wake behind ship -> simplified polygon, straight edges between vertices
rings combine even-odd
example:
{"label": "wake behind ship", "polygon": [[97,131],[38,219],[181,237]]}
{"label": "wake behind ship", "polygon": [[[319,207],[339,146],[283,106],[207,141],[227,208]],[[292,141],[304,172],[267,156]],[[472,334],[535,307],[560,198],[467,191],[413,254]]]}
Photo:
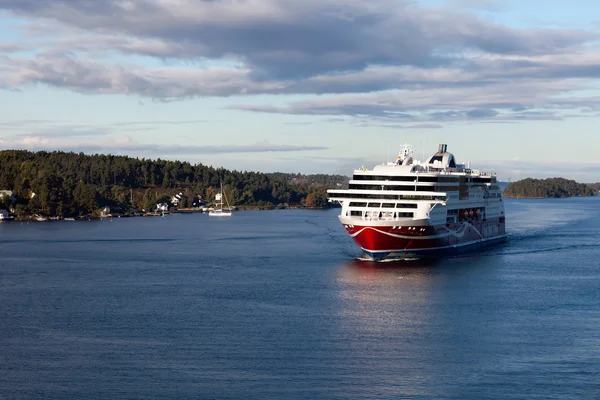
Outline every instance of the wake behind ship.
{"label": "wake behind ship", "polygon": [[504,205],[502,191],[496,181],[495,173],[475,170],[464,164],[458,164],[453,154],[448,152],[446,144],[441,144],[437,152],[424,162],[414,161],[412,147],[405,145],[396,162],[375,166],[371,171],[365,168],[355,170],[347,190],[328,190],[329,201],[338,201],[342,206],[339,218],[346,230],[369,259],[377,260],[446,254],[506,240]]}

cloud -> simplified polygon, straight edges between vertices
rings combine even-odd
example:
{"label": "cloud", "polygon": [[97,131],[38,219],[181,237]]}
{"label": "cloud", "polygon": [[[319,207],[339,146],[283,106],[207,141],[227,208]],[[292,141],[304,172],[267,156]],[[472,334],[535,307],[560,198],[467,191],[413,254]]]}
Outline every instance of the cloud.
{"label": "cloud", "polygon": [[[138,142],[128,137],[110,137],[103,139],[72,141],[74,140],[61,140],[71,137],[67,135],[53,135],[39,136],[28,135],[6,138],[0,137],[0,147],[7,149],[25,149],[33,151],[48,150],[54,150],[90,153],[104,153],[138,155],[146,156],[193,155],[227,154],[244,153],[296,152],[328,150],[328,147],[311,145],[272,144],[265,141],[249,144],[225,145],[187,145],[144,143]],[[94,136],[106,136],[102,133]]]}
{"label": "cloud", "polygon": [[502,11],[506,10],[506,2],[501,0],[449,0],[448,3],[450,6],[476,10],[491,11],[495,12]]}
{"label": "cloud", "polygon": [[305,115],[352,116],[356,118],[369,118],[380,123],[417,122],[494,121],[559,120],[564,118],[560,113],[564,110],[571,110],[586,107],[597,109],[600,105],[600,97],[559,97],[559,93],[580,88],[573,82],[554,81],[556,82],[535,82],[511,83],[491,85],[484,90],[479,87],[425,89],[408,91],[390,91],[324,96],[290,102],[283,105],[237,105],[232,107],[236,109],[257,112],[296,115]]}
{"label": "cloud", "polygon": [[[323,95],[299,102],[283,103],[279,97],[276,104],[238,104],[233,109],[299,115],[369,117],[372,124],[393,125],[401,121],[415,123],[437,123],[463,120],[499,122],[567,118],[565,112],[587,107],[598,110],[599,100],[582,92],[600,76],[599,32],[571,29],[519,29],[492,22],[460,9],[491,9],[501,2],[490,0],[453,0],[445,3],[459,8],[425,7],[412,0],[306,0],[299,2],[280,0],[137,0],[100,0],[92,1],[54,0],[0,0],[0,8],[27,20],[20,26],[26,38],[20,42],[0,44],[0,84],[0,88],[15,89],[41,84],[85,94],[122,94],[165,101],[179,100],[205,96],[249,96],[259,94],[294,95]],[[163,61],[162,66],[147,67],[143,61],[147,58]]]}
{"label": "cloud", "polygon": [[41,139],[56,138],[90,137],[107,136],[113,133],[112,131],[103,127],[70,126],[64,126],[62,127],[51,127],[40,129],[34,132],[22,133],[15,136],[19,137]]}
{"label": "cloud", "polygon": [[22,44],[16,43],[4,43],[0,42],[0,54],[3,53],[10,53],[15,52],[24,51],[28,49],[28,47]]}
{"label": "cloud", "polygon": [[10,120],[0,121],[0,129],[6,133],[10,133],[16,137],[57,138],[89,137],[115,135],[139,131],[147,131],[163,129],[166,126],[189,125],[209,123],[214,123],[218,121],[202,120],[158,120],[136,121],[122,121],[110,122],[99,125],[91,125],[83,123],[53,120],[43,120],[30,119],[26,120]]}
{"label": "cloud", "polygon": [[298,3],[281,0],[221,0],[207,1],[185,0],[140,0],[136,1],[116,0],[75,1],[69,0],[3,0],[0,6],[20,16],[41,18],[86,31],[103,33],[111,32],[132,38],[140,38],[139,44],[146,44],[146,54],[179,57],[183,55],[198,58],[231,58],[243,60],[258,75],[265,73],[271,77],[299,77],[333,71],[361,69],[371,64],[422,65],[448,62],[436,52],[445,47],[469,48],[493,53],[516,54],[547,53],[585,41],[595,36],[586,32],[563,30],[520,30],[481,20],[472,15],[453,11],[447,8],[421,7],[408,0],[380,0],[369,2],[354,0],[306,0]]}
{"label": "cloud", "polygon": [[125,121],[109,123],[109,126],[117,127],[138,126],[143,126],[148,128],[153,127],[158,125],[162,126],[177,125],[189,125],[209,123],[214,123],[219,121],[213,120],[149,120],[147,121]]}
{"label": "cloud", "polygon": [[10,120],[0,122],[0,129],[4,132],[13,133],[9,136],[0,137],[0,148],[9,149],[25,149],[34,151],[45,150],[55,150],[94,153],[130,154],[143,156],[233,154],[240,153],[283,153],[328,150],[326,146],[303,144],[272,144],[266,141],[248,144],[216,145],[189,145],[141,143],[123,134],[132,131],[143,131],[162,128],[166,126],[204,123],[215,121],[201,120],[159,120],[137,121],[117,121],[96,126],[77,123],[52,120],[31,120]]}
{"label": "cloud", "polygon": [[226,96],[243,93],[262,93],[274,91],[279,84],[271,82],[254,82],[248,79],[249,70],[243,69],[221,68],[202,69],[170,68],[144,68],[134,65],[109,65],[93,60],[81,60],[68,55],[58,55],[40,54],[35,59],[9,58],[7,72],[0,80],[0,84],[11,84],[15,86],[24,86],[34,84],[43,84],[71,90],[80,93],[103,94],[130,94],[164,100],[179,99],[201,96]]}
{"label": "cloud", "polygon": [[358,71],[372,65],[407,65],[425,67],[457,63],[457,51],[469,50],[495,54],[552,54],[598,37],[593,33],[574,30],[527,30],[511,28],[480,19],[470,14],[453,11],[447,8],[421,7],[408,0],[379,0],[366,3],[358,0],[306,0],[298,3],[281,0],[222,0],[206,1],[182,0],[175,2],[171,0],[97,0],[93,2],[65,0],[3,0],[0,7],[20,16],[52,21],[87,34],[75,40],[69,39],[71,49],[83,50],[116,49],[123,52],[178,59],[229,59],[241,62],[251,70],[254,77],[268,79],[304,78],[339,71]]}

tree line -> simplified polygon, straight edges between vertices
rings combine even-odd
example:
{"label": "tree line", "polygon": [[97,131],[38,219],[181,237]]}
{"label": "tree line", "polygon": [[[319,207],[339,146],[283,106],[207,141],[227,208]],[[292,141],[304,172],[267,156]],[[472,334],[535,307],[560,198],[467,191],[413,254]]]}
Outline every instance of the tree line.
{"label": "tree line", "polygon": [[240,171],[178,161],[142,159],[123,156],[52,151],[33,152],[22,150],[0,150],[0,190],[11,190],[16,194],[17,202],[15,206],[17,214],[40,213],[55,216],[75,216],[94,212],[103,206],[150,208],[157,202],[177,193],[184,192],[186,205],[199,196],[212,201],[222,181],[227,198],[232,205],[270,207],[287,204],[292,205],[322,206],[326,201],[326,189],[340,185],[347,187],[349,177],[341,175],[309,175],[278,173],[267,174],[258,172]]}
{"label": "tree line", "polygon": [[579,183],[573,180],[569,180],[562,178],[536,179],[528,178],[522,180],[510,183],[504,191],[504,196],[509,197],[538,198],[559,198],[579,196],[594,196],[598,194],[598,184],[594,185]]}

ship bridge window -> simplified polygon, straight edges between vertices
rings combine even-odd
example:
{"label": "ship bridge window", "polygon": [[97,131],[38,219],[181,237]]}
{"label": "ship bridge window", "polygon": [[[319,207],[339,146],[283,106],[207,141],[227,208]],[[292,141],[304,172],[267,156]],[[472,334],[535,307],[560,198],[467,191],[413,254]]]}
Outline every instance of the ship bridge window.
{"label": "ship bridge window", "polygon": [[441,192],[454,191],[458,191],[460,187],[456,186],[436,186],[435,189],[436,192]]}
{"label": "ship bridge window", "polygon": [[382,207],[385,208],[394,208],[395,206],[395,204],[393,203],[382,203]]}
{"label": "ship bridge window", "polygon": [[379,191],[383,190],[398,191],[435,191],[434,186],[431,185],[427,186],[422,186],[412,185],[408,186],[392,185],[378,185],[356,184],[350,184],[348,189],[355,190],[375,190]]}
{"label": "ship bridge window", "polygon": [[367,205],[367,203],[365,202],[350,202],[349,206],[352,207],[366,207]]}
{"label": "ship bridge window", "polygon": [[415,203],[399,203],[395,205],[397,206],[395,207],[400,208],[418,208],[418,205]]}
{"label": "ship bridge window", "polygon": [[353,216],[358,216],[362,217],[362,211],[350,211],[350,215]]}
{"label": "ship bridge window", "polygon": [[381,207],[381,203],[370,203],[369,202],[368,207],[374,208],[378,208]]}
{"label": "ship bridge window", "polygon": [[491,181],[491,179],[489,178],[476,177],[472,179],[472,182],[477,183],[490,183]]}
{"label": "ship bridge window", "polygon": [[439,182],[457,182],[460,180],[456,177],[446,176],[440,176],[438,179]]}
{"label": "ship bridge window", "polygon": [[361,180],[366,181],[370,180],[381,181],[407,181],[412,182],[416,179],[415,178],[414,176],[393,176],[373,175],[354,175],[352,179],[355,180]]}
{"label": "ship bridge window", "polygon": [[[365,175],[354,175],[351,180],[360,181],[380,181],[415,182],[415,181],[422,182],[431,182],[435,183],[440,182],[458,182],[459,179],[457,177],[449,176],[418,176],[414,175],[394,176],[387,176]],[[489,183],[489,178],[485,181]]]}

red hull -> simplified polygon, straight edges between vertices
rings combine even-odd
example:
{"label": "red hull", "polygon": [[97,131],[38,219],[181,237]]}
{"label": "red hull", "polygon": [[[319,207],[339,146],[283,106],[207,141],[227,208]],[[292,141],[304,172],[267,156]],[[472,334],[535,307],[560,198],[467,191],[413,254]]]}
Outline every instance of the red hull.
{"label": "red hull", "polygon": [[404,226],[374,226],[344,225],[347,231],[361,249],[374,258],[384,257],[392,253],[420,253],[428,251],[437,251],[445,249],[451,249],[498,239],[505,237],[505,224],[498,219],[493,220],[433,226],[416,227]]}

